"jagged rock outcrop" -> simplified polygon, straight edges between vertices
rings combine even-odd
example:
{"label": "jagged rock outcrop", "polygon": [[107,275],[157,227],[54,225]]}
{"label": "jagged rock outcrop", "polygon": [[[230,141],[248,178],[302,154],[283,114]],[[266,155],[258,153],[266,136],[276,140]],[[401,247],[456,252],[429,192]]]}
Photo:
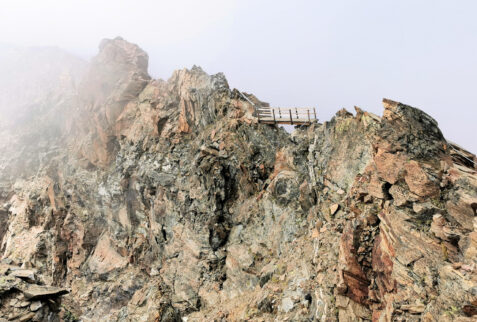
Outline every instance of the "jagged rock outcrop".
{"label": "jagged rock outcrop", "polygon": [[117,141],[115,133],[115,125],[119,117],[130,101],[134,101],[148,83],[150,78],[147,72],[148,62],[148,55],[140,48],[127,42],[120,37],[113,41],[105,40],[100,44],[100,53],[93,59],[85,76],[80,85],[79,91],[80,107],[77,114],[72,118],[73,128],[78,130],[78,133],[74,133],[74,137],[85,137],[79,147],[81,155],[94,165],[103,166],[110,162],[112,157],[117,151]]}
{"label": "jagged rock outcrop", "polygon": [[[40,162],[29,163],[27,169],[12,173],[9,169],[25,156],[39,156],[37,147],[28,145],[1,161],[0,222],[1,260],[35,272],[35,281],[41,285],[68,287],[72,291],[53,302],[59,308],[48,312],[50,318],[89,321],[269,321],[274,320],[319,321],[445,321],[449,320],[472,321],[477,309],[477,220],[477,171],[474,155],[446,141],[434,120],[423,111],[385,99],[382,118],[356,108],[356,115],[341,109],[331,121],[299,128],[292,134],[271,125],[258,124],[252,105],[236,91],[230,89],[223,74],[208,75],[198,67],[176,71],[168,81],[150,79],[147,73],[147,55],[138,47],[119,38],[104,41],[77,91],[66,95],[72,107],[64,111],[65,122],[54,135],[44,131],[52,111],[60,111],[58,101],[45,101],[44,122],[34,129],[20,123],[20,135],[4,131],[13,137],[35,134],[55,146],[46,144]],[[15,312],[16,307],[2,297],[0,312]],[[28,318],[40,321],[46,312]],[[4,155],[13,148],[1,145]]]}

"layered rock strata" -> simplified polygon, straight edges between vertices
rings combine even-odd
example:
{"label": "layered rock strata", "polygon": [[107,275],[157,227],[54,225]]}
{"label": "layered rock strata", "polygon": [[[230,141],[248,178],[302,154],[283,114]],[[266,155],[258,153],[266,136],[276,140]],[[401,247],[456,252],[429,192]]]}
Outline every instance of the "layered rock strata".
{"label": "layered rock strata", "polygon": [[[136,46],[119,38],[104,41],[77,89],[44,101],[44,111],[12,129],[2,128],[0,171],[0,233],[2,261],[34,271],[37,284],[68,288],[71,292],[63,296],[58,310],[48,311],[49,320],[64,319],[87,321],[368,321],[473,321],[477,311],[477,170],[474,155],[445,140],[436,122],[422,110],[385,99],[382,118],[357,108],[354,115],[343,109],[329,122],[295,129],[292,134],[274,126],[257,123],[253,106],[228,84],[223,74],[208,75],[198,67],[176,71],[168,81],[151,79],[147,73],[147,54]],[[6,316],[12,311],[10,295],[2,296],[0,312]],[[256,103],[261,103],[255,96],[245,94]],[[28,318],[39,321],[44,317],[33,315]]]}

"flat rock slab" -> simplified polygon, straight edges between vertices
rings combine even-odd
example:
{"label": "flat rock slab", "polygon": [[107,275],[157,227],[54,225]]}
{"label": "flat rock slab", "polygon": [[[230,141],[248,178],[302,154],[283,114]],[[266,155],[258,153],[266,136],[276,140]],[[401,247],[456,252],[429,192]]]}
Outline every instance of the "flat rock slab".
{"label": "flat rock slab", "polygon": [[23,322],[30,321],[35,315],[35,313],[31,312],[27,314],[22,316],[18,319],[18,321]]}
{"label": "flat rock slab", "polygon": [[18,288],[18,286],[23,282],[19,279],[14,277],[15,276],[10,276],[0,275],[0,295],[1,295],[13,289]]}
{"label": "flat rock slab", "polygon": [[52,287],[50,286],[29,285],[21,289],[21,290],[26,298],[31,301],[42,299],[50,298],[60,296],[69,293],[69,291],[63,288]]}
{"label": "flat rock slab", "polygon": [[15,270],[11,270],[9,274],[10,275],[20,278],[30,281],[34,282],[35,280],[35,272],[34,270],[22,269],[17,269]]}

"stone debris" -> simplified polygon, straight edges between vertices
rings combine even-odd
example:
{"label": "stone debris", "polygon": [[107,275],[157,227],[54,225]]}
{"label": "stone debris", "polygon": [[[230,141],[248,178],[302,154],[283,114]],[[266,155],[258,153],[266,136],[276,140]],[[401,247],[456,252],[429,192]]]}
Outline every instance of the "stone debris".
{"label": "stone debris", "polygon": [[30,306],[30,310],[33,312],[35,312],[39,310],[39,309],[43,307],[43,306],[42,302],[38,300],[38,301],[31,302]]}
{"label": "stone debris", "polygon": [[33,282],[35,281],[35,271],[33,270],[20,269],[16,269],[12,270],[10,267],[10,271],[9,275],[10,275],[26,280]]}
{"label": "stone debris", "polygon": [[401,310],[410,312],[412,314],[420,314],[424,312],[425,310],[425,305],[421,304],[415,304],[413,305],[402,305],[400,308]]}
{"label": "stone debris", "polygon": [[293,309],[294,305],[294,303],[291,298],[287,297],[282,299],[281,308],[283,312],[287,313]]}
{"label": "stone debris", "polygon": [[9,303],[0,308],[1,315],[9,318],[7,320],[30,321],[42,321],[47,318],[50,314],[56,314],[51,308],[59,306],[60,300],[60,296],[69,293],[68,290],[61,288],[35,284],[35,270],[31,270],[23,269],[19,267],[11,265],[0,264],[2,274],[0,274],[0,303]]}
{"label": "stone debris", "polygon": [[473,153],[446,141],[434,119],[417,108],[385,99],[382,118],[357,108],[355,115],[343,109],[328,122],[297,127],[292,135],[273,125],[259,124],[252,104],[267,106],[256,97],[230,88],[223,74],[209,75],[198,66],[177,71],[166,81],[152,78],[147,74],[148,56],[140,47],[118,38],[101,42],[99,54],[88,65],[77,82],[67,81],[35,100],[32,112],[19,118],[14,125],[0,125],[0,257],[0,320],[35,321],[456,321],[475,321],[477,308],[477,170]]}
{"label": "stone debris", "polygon": [[339,204],[333,204],[332,206],[331,204],[330,210],[330,214],[333,215],[337,212],[339,208]]}
{"label": "stone debris", "polygon": [[51,287],[36,285],[29,285],[25,288],[22,288],[21,290],[26,298],[31,301],[35,301],[35,300],[52,298],[60,296],[68,293],[69,292],[65,289],[55,287]]}

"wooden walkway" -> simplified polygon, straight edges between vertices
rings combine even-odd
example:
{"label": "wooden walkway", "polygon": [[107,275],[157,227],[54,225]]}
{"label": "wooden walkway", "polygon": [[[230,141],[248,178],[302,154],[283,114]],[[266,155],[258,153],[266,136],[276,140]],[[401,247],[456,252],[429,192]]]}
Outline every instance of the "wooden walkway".
{"label": "wooden walkway", "polygon": [[258,106],[252,102],[249,98],[242,93],[243,92],[238,91],[242,97],[250,103],[255,109],[256,114],[258,118],[259,123],[272,124],[279,124],[302,125],[309,125],[318,121],[315,108],[278,108]]}
{"label": "wooden walkway", "polygon": [[260,123],[271,124],[279,124],[302,125],[308,125],[314,123],[318,121],[315,108],[283,108],[261,107],[256,107],[256,111],[258,119]]}

